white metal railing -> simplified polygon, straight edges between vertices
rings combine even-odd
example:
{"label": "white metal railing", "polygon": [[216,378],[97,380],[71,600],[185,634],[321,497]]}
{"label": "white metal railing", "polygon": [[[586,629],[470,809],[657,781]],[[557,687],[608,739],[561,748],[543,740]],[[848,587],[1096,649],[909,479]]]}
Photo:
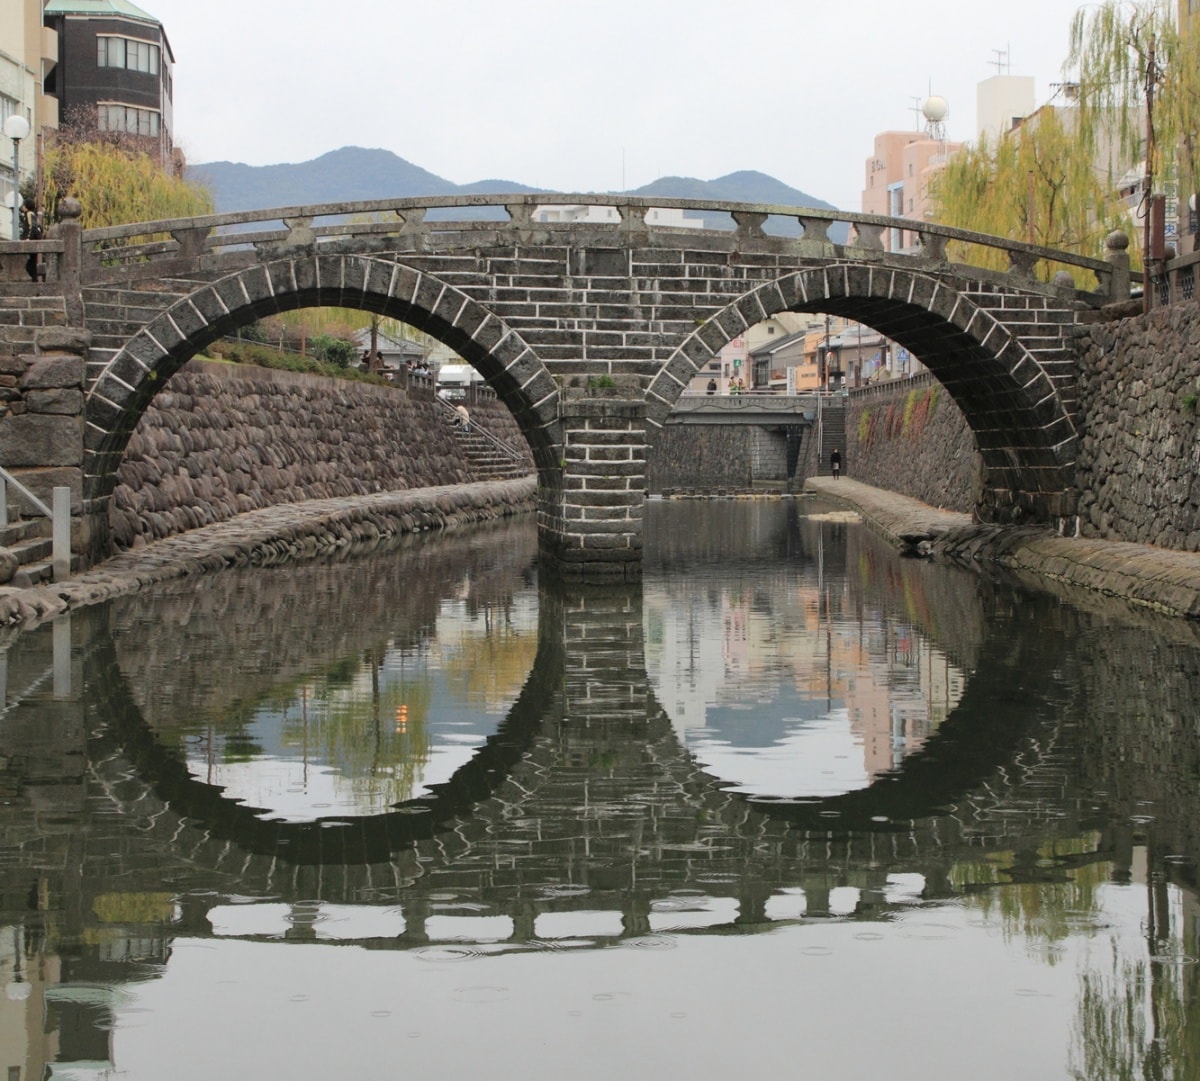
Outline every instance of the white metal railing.
{"label": "white metal railing", "polygon": [[7,471],[0,467],[0,529],[8,528],[8,489],[10,485],[27,500],[32,507],[52,522],[52,541],[51,564],[53,581],[62,581],[70,576],[71,557],[70,544],[71,509],[71,492],[69,487],[63,486],[54,487],[52,495],[52,505],[48,507],[43,501]]}

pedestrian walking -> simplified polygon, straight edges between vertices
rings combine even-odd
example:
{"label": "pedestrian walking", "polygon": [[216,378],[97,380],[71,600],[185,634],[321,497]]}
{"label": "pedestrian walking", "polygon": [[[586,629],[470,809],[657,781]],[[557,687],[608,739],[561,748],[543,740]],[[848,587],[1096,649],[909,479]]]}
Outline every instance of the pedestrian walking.
{"label": "pedestrian walking", "polygon": [[830,463],[832,475],[835,479],[839,478],[841,469],[842,459],[841,454],[839,449],[835,448],[831,451],[830,458]]}
{"label": "pedestrian walking", "polygon": [[[41,240],[44,236],[44,232],[36,206],[32,199],[26,198],[23,203],[20,212],[19,224],[20,228],[20,240]],[[32,281],[39,281],[41,274],[41,268],[37,252],[29,253],[26,263],[26,271]]]}

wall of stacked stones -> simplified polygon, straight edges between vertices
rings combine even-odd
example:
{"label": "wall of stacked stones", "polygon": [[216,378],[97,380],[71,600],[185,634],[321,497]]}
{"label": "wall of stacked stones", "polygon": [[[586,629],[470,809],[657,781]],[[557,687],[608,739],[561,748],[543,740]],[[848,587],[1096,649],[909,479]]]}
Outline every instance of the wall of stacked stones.
{"label": "wall of stacked stones", "polygon": [[[241,513],[283,503],[470,482],[478,480],[453,433],[445,408],[428,394],[409,395],[392,388],[279,371],[193,360],[176,373],[147,409],[130,440],[119,470],[110,518],[114,544],[127,547],[234,517]],[[506,407],[493,399],[473,404],[472,419],[523,450],[525,443]]]}
{"label": "wall of stacked stones", "polygon": [[967,513],[974,508],[977,462],[974,438],[960,409],[932,376],[925,372],[910,379],[895,381],[854,392],[847,400],[844,473],[856,480],[921,500],[929,505]]}
{"label": "wall of stacked stones", "polygon": [[760,455],[761,430],[749,425],[666,425],[659,431],[655,448],[647,460],[646,486],[650,493],[737,491],[749,490],[755,478]]}
{"label": "wall of stacked stones", "polygon": [[1200,551],[1200,305],[1188,302],[1141,316],[1089,326],[1080,341],[1081,435],[1078,460],[1080,531],[1087,536],[1144,543],[1187,551]]}
{"label": "wall of stacked stones", "polygon": [[[774,486],[788,481],[788,433],[780,426],[762,427],[751,424],[672,424],[660,429],[647,463],[647,491],[653,494],[689,494],[750,492],[757,486]],[[794,429],[799,441],[791,480],[798,487],[806,477],[820,471],[815,427],[803,423]]]}

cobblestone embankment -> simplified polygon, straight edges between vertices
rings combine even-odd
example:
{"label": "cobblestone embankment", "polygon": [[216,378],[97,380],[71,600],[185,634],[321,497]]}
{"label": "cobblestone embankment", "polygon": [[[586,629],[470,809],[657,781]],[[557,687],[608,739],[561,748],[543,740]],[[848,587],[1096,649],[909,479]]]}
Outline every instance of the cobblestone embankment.
{"label": "cobblestone embankment", "polygon": [[993,563],[1014,572],[1112,596],[1171,615],[1200,620],[1200,553],[1177,551],[1135,543],[1061,537],[1041,529],[973,524],[968,514],[935,509],[913,499],[848,479],[808,478],[805,488],[857,510],[871,526],[901,547],[909,547],[962,564]]}
{"label": "cobblestone embankment", "polygon": [[119,554],[92,569],[63,582],[28,588],[0,587],[0,626],[25,628],[74,608],[98,603],[154,583],[238,565],[267,564],[312,557],[406,533],[449,528],[535,509],[536,480],[533,476],[512,480],[441,486],[273,506],[159,540]]}

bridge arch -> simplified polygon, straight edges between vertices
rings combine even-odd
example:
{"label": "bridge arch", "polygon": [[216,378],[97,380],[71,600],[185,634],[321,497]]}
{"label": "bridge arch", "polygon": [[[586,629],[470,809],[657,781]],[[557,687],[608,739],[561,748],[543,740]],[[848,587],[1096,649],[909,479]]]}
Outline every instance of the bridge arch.
{"label": "bridge arch", "polygon": [[[1075,513],[1074,469],[1078,443],[1075,423],[1050,373],[1003,321],[960,289],[939,278],[914,270],[842,262],[799,270],[761,284],[711,316],[683,342],[653,380],[647,394],[650,431],[657,430],[691,378],[733,338],[764,319],[784,311],[829,313],[867,324],[919,357],[957,403],[974,435],[983,465],[980,490],[975,493],[977,516],[984,521],[1021,521],[1060,522]],[[1028,302],[1013,296],[1012,307]]]}
{"label": "bridge arch", "polygon": [[309,251],[248,266],[195,289],[148,323],[108,363],[89,387],[85,404],[84,497],[95,513],[106,514],[121,457],[144,411],[172,375],[199,350],[254,319],[304,307],[329,306],[361,309],[408,323],[443,341],[473,365],[509,408],[529,444],[540,474],[558,467],[558,387],[538,355],[516,330],[458,289],[431,275],[398,262],[351,254],[324,255]]}

